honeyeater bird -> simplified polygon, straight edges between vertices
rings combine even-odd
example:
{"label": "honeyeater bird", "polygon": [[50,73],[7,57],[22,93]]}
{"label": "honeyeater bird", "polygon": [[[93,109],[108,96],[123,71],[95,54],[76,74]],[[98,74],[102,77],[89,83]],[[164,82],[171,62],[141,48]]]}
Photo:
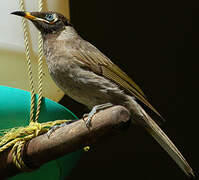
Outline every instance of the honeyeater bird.
{"label": "honeyeater bird", "polygon": [[194,172],[185,159],[179,151],[167,136],[150,116],[145,111],[137,102],[141,102],[147,106],[160,117],[160,115],[157,111],[147,100],[143,92],[128,75],[117,66],[106,56],[94,46],[85,40],[81,38],[73,27],[69,22],[68,19],[61,14],[56,12],[27,12],[17,11],[10,14],[21,16],[30,20],[42,34],[43,42],[43,50],[51,77],[55,82],[67,95],[91,109],[92,109],[88,116],[87,125],[90,126],[90,121],[94,113],[99,109],[113,105],[121,105],[127,108],[131,114],[132,118],[132,123],[138,124],[146,129],[162,147],[173,159],[184,172],[188,176],[194,176]]}

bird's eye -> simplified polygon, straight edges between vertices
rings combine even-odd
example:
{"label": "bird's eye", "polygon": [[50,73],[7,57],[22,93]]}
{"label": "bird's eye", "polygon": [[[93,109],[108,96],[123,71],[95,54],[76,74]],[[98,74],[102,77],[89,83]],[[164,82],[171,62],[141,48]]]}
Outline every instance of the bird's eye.
{"label": "bird's eye", "polygon": [[45,19],[48,21],[53,21],[54,19],[54,15],[52,14],[46,14]]}

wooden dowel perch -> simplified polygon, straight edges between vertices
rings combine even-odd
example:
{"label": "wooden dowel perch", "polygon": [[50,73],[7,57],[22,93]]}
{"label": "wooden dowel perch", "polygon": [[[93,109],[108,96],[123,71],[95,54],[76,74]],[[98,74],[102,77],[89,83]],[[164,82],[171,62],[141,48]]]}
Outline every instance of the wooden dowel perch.
{"label": "wooden dowel perch", "polygon": [[[45,134],[39,136],[34,138],[27,143],[22,149],[22,159],[30,168],[34,169],[38,168],[43,164],[49,161],[53,160],[69,153],[75,151],[88,145],[90,145],[102,138],[103,138],[103,135],[109,135],[114,132],[115,128],[120,127],[120,125],[125,123],[129,121],[130,116],[128,110],[121,106],[116,106],[103,110],[99,112],[93,117],[92,121],[92,125],[89,130],[86,126],[84,120],[80,120],[58,129],[53,132],[49,137]],[[11,176],[15,175],[21,172],[13,163],[12,157],[12,153],[10,149],[8,149],[0,154],[0,179],[4,179]]]}

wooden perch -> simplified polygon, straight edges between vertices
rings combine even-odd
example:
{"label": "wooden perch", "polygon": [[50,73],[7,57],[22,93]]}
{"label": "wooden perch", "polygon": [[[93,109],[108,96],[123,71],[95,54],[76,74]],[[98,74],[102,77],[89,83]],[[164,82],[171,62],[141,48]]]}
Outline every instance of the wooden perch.
{"label": "wooden perch", "polygon": [[[39,168],[43,164],[47,162],[55,159],[89,145],[90,145],[97,141],[105,135],[109,135],[113,133],[113,129],[120,127],[121,124],[128,122],[130,116],[128,110],[121,106],[115,106],[99,112],[93,117],[92,122],[92,126],[89,130],[86,126],[85,123],[82,119],[66,126],[60,128],[54,131],[49,137],[45,134],[41,135],[30,140],[27,144],[23,146],[21,155],[23,160],[29,167],[29,168],[34,169]],[[9,148],[0,154],[0,179],[4,179],[8,177],[13,176],[21,172],[13,163],[12,156],[12,152]]]}

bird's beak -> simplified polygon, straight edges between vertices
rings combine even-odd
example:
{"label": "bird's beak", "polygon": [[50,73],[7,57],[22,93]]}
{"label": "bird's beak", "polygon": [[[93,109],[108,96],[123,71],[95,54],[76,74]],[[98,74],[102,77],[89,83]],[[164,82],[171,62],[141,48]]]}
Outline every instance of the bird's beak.
{"label": "bird's beak", "polygon": [[10,13],[18,16],[21,16],[32,21],[39,21],[47,23],[49,23],[47,20],[34,16],[32,13],[23,11],[17,11]]}
{"label": "bird's beak", "polygon": [[21,16],[30,20],[36,20],[40,19],[32,15],[31,14],[30,12],[17,11],[10,13],[18,16]]}

